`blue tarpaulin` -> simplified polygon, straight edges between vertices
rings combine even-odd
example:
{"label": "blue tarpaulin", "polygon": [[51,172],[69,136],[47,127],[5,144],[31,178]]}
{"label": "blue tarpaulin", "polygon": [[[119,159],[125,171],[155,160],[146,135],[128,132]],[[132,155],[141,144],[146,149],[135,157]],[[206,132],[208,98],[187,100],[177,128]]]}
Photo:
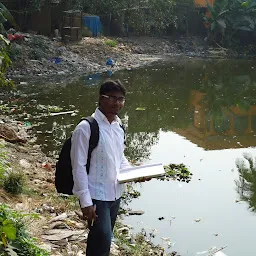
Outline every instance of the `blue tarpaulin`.
{"label": "blue tarpaulin", "polygon": [[100,35],[101,31],[101,22],[99,16],[84,16],[83,19],[83,25],[88,27],[92,33],[93,36],[96,37]]}

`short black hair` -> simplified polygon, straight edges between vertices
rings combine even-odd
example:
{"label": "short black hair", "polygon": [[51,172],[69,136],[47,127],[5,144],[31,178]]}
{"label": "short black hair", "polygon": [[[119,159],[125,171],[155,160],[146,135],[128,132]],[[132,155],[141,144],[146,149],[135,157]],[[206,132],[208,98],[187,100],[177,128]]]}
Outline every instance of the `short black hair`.
{"label": "short black hair", "polygon": [[126,92],[126,88],[125,87],[120,81],[121,80],[114,80],[116,81],[110,80],[105,81],[101,86],[100,89],[100,95],[105,94],[109,92],[121,92],[125,97]]}

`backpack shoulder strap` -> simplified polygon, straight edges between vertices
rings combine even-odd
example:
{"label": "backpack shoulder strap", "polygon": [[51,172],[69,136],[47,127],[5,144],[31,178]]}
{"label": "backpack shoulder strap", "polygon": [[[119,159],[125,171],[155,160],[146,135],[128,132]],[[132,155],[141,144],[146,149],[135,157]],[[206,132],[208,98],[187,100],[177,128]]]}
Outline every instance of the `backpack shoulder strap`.
{"label": "backpack shoulder strap", "polygon": [[124,133],[124,143],[126,146],[126,132],[125,128],[123,124],[119,124],[122,129],[123,129]]}
{"label": "backpack shoulder strap", "polygon": [[121,120],[118,116],[117,118],[117,122],[118,120],[119,125],[122,129],[124,132],[124,143],[126,146],[126,131],[124,125],[123,125]]}
{"label": "backpack shoulder strap", "polygon": [[81,121],[85,120],[89,123],[91,132],[91,135],[89,141],[89,146],[88,153],[87,162],[86,166],[87,174],[89,174],[90,164],[91,156],[92,152],[96,147],[98,145],[99,137],[99,127],[97,122],[92,116],[88,116],[90,117],[82,118]]}

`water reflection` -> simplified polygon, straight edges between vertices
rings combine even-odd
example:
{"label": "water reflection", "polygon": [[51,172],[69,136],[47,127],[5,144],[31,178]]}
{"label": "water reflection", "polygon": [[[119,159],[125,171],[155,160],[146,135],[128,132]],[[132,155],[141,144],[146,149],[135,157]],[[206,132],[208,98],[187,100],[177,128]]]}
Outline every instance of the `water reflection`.
{"label": "water reflection", "polygon": [[251,80],[249,76],[236,77],[231,76],[230,80],[225,83],[220,81],[218,84],[211,82],[206,75],[199,89],[194,89],[190,90],[190,97],[189,101],[193,114],[193,122],[185,129],[175,129],[176,132],[203,148],[209,150],[245,147],[256,145],[256,101],[254,96],[255,92],[256,83]]}
{"label": "water reflection", "polygon": [[[128,153],[131,159],[142,161],[149,157],[151,147],[157,143],[159,131],[174,131],[206,150],[256,146],[256,98],[254,97],[256,88],[256,78],[253,63],[237,61],[208,62],[191,60],[184,62],[178,62],[130,71],[123,71],[115,74],[114,79],[119,79],[127,85],[128,92],[126,105],[121,117],[125,122],[128,133],[127,137]],[[70,110],[73,105],[79,114],[75,117],[69,115],[52,117],[42,117],[45,124],[39,127],[43,132],[43,136],[39,135],[38,143],[47,144],[47,151],[52,151],[60,146],[66,136],[70,134],[75,125],[79,122],[80,118],[91,114],[97,105],[99,84],[105,79],[94,81],[93,87],[85,83],[86,79],[82,77],[79,82],[63,87],[58,86],[49,88],[44,85],[39,91],[37,86],[21,88],[25,95],[26,103],[21,112],[31,113],[30,121],[33,123],[37,122],[38,110],[36,106],[40,104],[45,105],[62,106],[64,112]],[[137,111],[136,108],[142,108],[146,111]],[[52,134],[46,134],[45,131],[52,131]],[[48,142],[44,142],[47,135]]]}
{"label": "water reflection", "polygon": [[216,99],[212,99],[216,97],[216,94],[212,94],[195,90],[191,90],[190,104],[193,111],[193,119],[191,124],[184,129],[174,129],[174,131],[185,137],[194,143],[208,150],[247,147],[256,145],[256,105],[251,105],[250,100],[254,100],[253,97],[247,97],[248,101],[243,101],[245,108],[238,104],[222,104]]}
{"label": "water reflection", "polygon": [[139,164],[144,161],[150,158],[151,152],[151,148],[152,146],[157,144],[159,139],[159,133],[155,132],[149,133],[143,132],[139,132],[141,133],[128,133],[126,142],[128,146],[126,149],[126,155],[129,156],[129,160],[133,162],[133,163],[137,163]]}
{"label": "water reflection", "polygon": [[249,207],[252,211],[256,211],[256,161],[251,155],[245,154],[244,155],[243,159],[237,159],[237,160],[236,164],[238,169],[239,175],[239,179],[235,182],[236,184],[236,189],[239,195],[241,200],[248,202],[249,206]]}

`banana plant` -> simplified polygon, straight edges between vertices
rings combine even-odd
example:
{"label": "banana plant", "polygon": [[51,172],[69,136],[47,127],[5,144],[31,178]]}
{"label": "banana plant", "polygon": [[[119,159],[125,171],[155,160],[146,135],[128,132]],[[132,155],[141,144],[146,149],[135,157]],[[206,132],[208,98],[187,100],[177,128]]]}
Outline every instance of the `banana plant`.
{"label": "banana plant", "polygon": [[208,11],[209,9],[210,15],[209,17],[205,17],[205,21],[208,23],[210,23],[210,30],[213,31],[219,28],[220,28],[222,32],[226,27],[225,15],[226,15],[229,10],[228,7],[229,0],[217,0],[215,1],[213,6],[210,4],[208,0],[206,0]]}
{"label": "banana plant", "polygon": [[[240,0],[235,0],[231,1],[227,0],[216,0],[212,6],[208,0],[206,0],[207,5],[210,15],[203,18],[210,26],[209,31],[209,36],[212,41],[222,41],[223,44],[228,45],[231,43],[234,36],[237,32],[242,31],[247,31],[251,32],[256,30],[256,0],[246,0],[248,1]],[[222,36],[222,40],[218,40],[220,35]]]}
{"label": "banana plant", "polygon": [[2,3],[0,0],[0,33],[5,34],[6,32],[4,27],[4,23],[8,21],[12,26],[14,26],[15,29],[18,29],[18,26],[15,21],[14,17],[12,15],[8,10]]}
{"label": "banana plant", "polygon": [[230,13],[229,20],[230,24],[232,27],[234,31],[239,31],[237,30],[246,31],[254,31],[256,27],[256,1],[250,0],[245,1],[239,0],[235,0],[237,1],[232,2],[230,8],[233,11]]}

